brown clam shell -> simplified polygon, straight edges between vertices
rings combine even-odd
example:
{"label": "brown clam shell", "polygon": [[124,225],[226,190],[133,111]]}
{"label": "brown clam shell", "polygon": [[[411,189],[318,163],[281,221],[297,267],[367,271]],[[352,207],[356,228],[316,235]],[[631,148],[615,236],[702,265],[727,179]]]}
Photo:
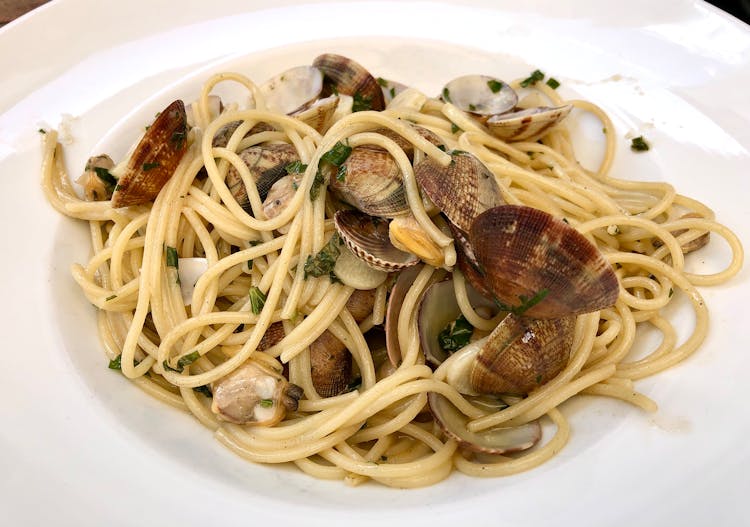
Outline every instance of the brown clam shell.
{"label": "brown clam shell", "polygon": [[390,242],[388,222],[384,219],[369,215],[356,210],[340,210],[335,213],[334,220],[337,231],[348,248],[358,257],[374,268],[388,272],[392,272],[415,265],[419,262],[419,258],[412,254],[399,250]]}
{"label": "brown clam shell", "polygon": [[448,222],[455,243],[457,258],[457,266],[469,284],[483,296],[490,298],[494,296],[485,284],[484,278],[479,269],[479,265],[474,254],[466,234],[454,225]]}
{"label": "brown clam shell", "polygon": [[471,228],[469,238],[487,286],[497,301],[508,306],[519,306],[526,300],[542,297],[540,301],[524,311],[525,316],[548,319],[594,311],[614,305],[619,293],[619,284],[613,269],[598,249],[574,228],[543,211],[525,206],[505,205],[490,209],[477,217]]}
{"label": "brown clam shell", "polygon": [[268,328],[261,339],[257,347],[257,351],[264,351],[279,343],[286,335],[282,322],[273,322]]}
{"label": "brown clam shell", "polygon": [[397,164],[391,155],[383,150],[364,146],[354,148],[344,163],[345,171],[344,178],[340,179],[335,175],[331,177],[329,187],[339,198],[369,215],[387,218],[391,218],[406,213],[410,210],[408,204],[401,174]]}
{"label": "brown clam shell", "polygon": [[[241,121],[232,121],[221,127],[217,131],[212,140],[212,147],[226,147],[230,138],[241,123]],[[246,137],[259,133],[267,131],[274,131],[275,129],[271,124],[263,122],[258,122],[243,136]]]}
{"label": "brown clam shell", "polygon": [[330,397],[341,394],[348,386],[351,380],[352,370],[352,357],[349,351],[342,342],[329,331],[325,330],[310,346],[311,374],[313,386],[321,397]]}
{"label": "brown clam shell", "polygon": [[451,151],[452,162],[444,168],[431,158],[427,158],[414,167],[416,180],[430,200],[444,213],[448,220],[464,232],[468,232],[475,218],[484,211],[504,203],[493,174],[474,156],[466,152]]}
{"label": "brown clam shell", "polygon": [[490,335],[487,341],[476,357],[470,376],[470,382],[473,389],[482,394],[510,394],[525,395],[555,377],[568,363],[574,335],[576,316],[570,316],[557,319],[540,320],[517,316],[510,313]]}
{"label": "brown clam shell", "polygon": [[380,111],[385,109],[385,103],[381,87],[373,76],[361,65],[349,58],[335,54],[324,54],[319,56],[313,61],[313,65],[322,71],[333,92],[353,96],[356,104],[358,100],[370,110]]}
{"label": "brown clam shell", "polygon": [[[239,156],[248,167],[257,187],[261,201],[265,200],[272,185],[281,178],[287,175],[285,167],[289,164],[300,159],[296,150],[292,145],[284,143],[278,144],[266,144],[253,146],[240,152]],[[231,193],[241,207],[248,213],[252,213],[247,191],[241,177],[234,167],[230,167],[226,176],[226,183]]]}
{"label": "brown clam shell", "polygon": [[486,123],[491,134],[505,141],[535,141],[543,136],[564,120],[574,107],[570,104],[557,107],[538,107],[490,117]]}
{"label": "brown clam shell", "polygon": [[136,147],[126,166],[125,172],[119,179],[112,196],[112,207],[117,208],[140,204],[153,200],[172,175],[187,150],[187,122],[185,106],[182,100],[176,100],[163,110],[148,129]]}

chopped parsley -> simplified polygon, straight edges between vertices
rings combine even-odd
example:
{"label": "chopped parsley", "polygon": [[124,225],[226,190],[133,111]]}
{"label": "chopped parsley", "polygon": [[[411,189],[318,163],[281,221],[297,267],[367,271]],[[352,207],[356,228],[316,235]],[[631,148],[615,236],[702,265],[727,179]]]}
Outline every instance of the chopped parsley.
{"label": "chopped parsley", "polygon": [[476,111],[476,105],[470,103],[469,106],[469,110],[472,111]]}
{"label": "chopped parsley", "polygon": [[251,311],[256,315],[260,314],[264,306],[267,296],[256,286],[250,288],[249,293],[249,298],[251,306]]}
{"label": "chopped parsley", "polygon": [[520,82],[520,86],[525,88],[526,87],[534,85],[538,82],[544,79],[545,75],[544,73],[537,69],[531,73],[529,77]]}
{"label": "chopped parsley", "polygon": [[388,87],[389,83],[387,80],[381,77],[377,77],[377,83],[382,87]]}
{"label": "chopped parsley", "polygon": [[290,175],[295,174],[301,174],[305,172],[307,168],[307,165],[302,163],[298,160],[290,163],[285,166],[286,173]]}
{"label": "chopped parsley", "polygon": [[321,186],[325,183],[325,179],[321,171],[317,170],[309,192],[310,200],[314,201],[319,197],[320,193]]}
{"label": "chopped parsley", "polygon": [[166,248],[166,262],[167,266],[171,267],[178,268],[179,262],[178,254],[176,248],[168,246]]}
{"label": "chopped parsley", "polygon": [[632,139],[630,149],[637,152],[647,151],[650,149],[650,145],[646,141],[643,136],[639,136]]}
{"label": "chopped parsley", "polygon": [[118,297],[116,296],[118,295],[114,294],[110,296],[105,299],[105,301],[109,301],[114,299]]}
{"label": "chopped parsley", "polygon": [[393,98],[396,96],[396,91],[395,87],[391,87],[389,91],[390,97]]}
{"label": "chopped parsley", "polygon": [[546,85],[553,89],[557,89],[560,85],[559,81],[552,77],[551,77],[546,81]]}
{"label": "chopped parsley", "polygon": [[448,88],[447,87],[443,87],[445,88],[442,91],[442,98],[447,102],[452,102],[450,96],[450,92]]}
{"label": "chopped parsley", "polygon": [[109,170],[103,167],[94,167],[94,171],[97,176],[105,185],[108,190],[112,190],[116,187],[117,183],[117,179],[109,172]]}
{"label": "chopped parsley", "polygon": [[338,167],[336,178],[338,182],[344,182],[346,176],[347,168],[345,164],[342,164],[342,165]]}
{"label": "chopped parsley", "polygon": [[[121,370],[121,354],[109,361],[108,368],[114,370]],[[141,362],[134,358],[133,363],[134,367],[139,365],[140,363]]]}
{"label": "chopped parsley", "polygon": [[516,306],[503,304],[499,299],[495,298],[495,302],[502,311],[506,311],[514,314],[518,316],[523,316],[525,312],[532,308],[544,299],[548,295],[549,291],[548,289],[542,289],[530,298],[523,295],[519,295],[520,304]]}
{"label": "chopped parsley", "polygon": [[353,96],[352,112],[356,112],[370,110],[372,107],[372,98],[363,96],[357,91]]}
{"label": "chopped parsley", "polygon": [[42,134],[46,134],[47,133],[45,129],[41,128],[39,128],[38,131],[38,133]]}
{"label": "chopped parsley", "polygon": [[454,321],[448,324],[438,335],[438,341],[441,348],[447,352],[452,353],[462,348],[468,344],[473,332],[474,328],[462,314]]}
{"label": "chopped parsley", "polygon": [[322,155],[321,160],[338,167],[344,163],[352,152],[352,147],[349,146],[339,141],[333,148]]}
{"label": "chopped parsley", "polygon": [[211,398],[213,395],[208,385],[203,385],[192,388],[194,389],[192,390],[205,396],[209,398]]}
{"label": "chopped parsley", "polygon": [[494,93],[498,93],[503,87],[503,83],[499,81],[492,79],[487,82],[488,87],[489,87],[493,94]]}
{"label": "chopped parsley", "polygon": [[309,255],[304,265],[304,275],[305,279],[309,276],[318,277],[328,275],[333,280],[334,275],[333,271],[336,261],[340,254],[339,244],[343,243],[338,234],[335,232],[328,242],[314,257]]}
{"label": "chopped parsley", "polygon": [[167,360],[163,361],[162,365],[165,370],[181,373],[183,372],[185,367],[188,366],[200,358],[200,354],[197,350],[192,352],[181,357],[178,361],[176,367],[172,367]]}
{"label": "chopped parsley", "polygon": [[460,131],[461,131],[460,127],[454,123],[451,123],[451,133],[454,134]]}
{"label": "chopped parsley", "polygon": [[171,136],[171,142],[175,143],[175,147],[178,149],[182,148],[187,136],[187,132],[185,128],[183,128],[174,131]]}
{"label": "chopped parsley", "polygon": [[260,406],[264,408],[268,408],[273,407],[274,403],[273,399],[261,399],[259,402]]}

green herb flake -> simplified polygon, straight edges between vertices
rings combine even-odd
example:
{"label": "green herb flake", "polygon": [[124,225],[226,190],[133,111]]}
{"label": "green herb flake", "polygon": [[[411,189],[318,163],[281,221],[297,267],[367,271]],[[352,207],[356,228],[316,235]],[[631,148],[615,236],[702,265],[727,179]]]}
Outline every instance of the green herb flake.
{"label": "green herb flake", "polygon": [[[358,390],[361,387],[362,381],[361,377],[357,377],[351,381],[347,387],[346,392],[350,392]],[[361,429],[366,428],[366,423],[364,423]]]}
{"label": "green herb flake", "polygon": [[299,186],[297,182],[296,181],[292,181],[292,187],[294,191],[298,190]]}
{"label": "green herb flake", "polygon": [[159,167],[161,163],[155,162],[147,162],[142,165],[142,170],[145,172],[152,170]]}
{"label": "green herb flake", "polygon": [[670,298],[672,297],[674,293],[674,289],[672,288],[670,288],[668,296]]}
{"label": "green herb flake", "polygon": [[352,113],[356,112],[370,110],[372,109],[372,98],[363,96],[357,91],[353,96]]}
{"label": "green herb flake", "polygon": [[306,170],[308,165],[302,163],[298,160],[290,163],[285,166],[285,170],[289,175],[296,174],[303,174]]}
{"label": "green herb flake", "polygon": [[177,249],[173,247],[167,246],[166,249],[166,262],[167,266],[171,267],[178,268],[179,263],[179,259]]}
{"label": "green herb flake", "polygon": [[39,128],[38,131],[38,133],[42,134],[46,134],[48,132],[45,129],[41,128]]}
{"label": "green herb flake", "polygon": [[488,87],[489,87],[493,94],[494,93],[498,93],[503,87],[503,83],[499,81],[492,79],[487,82]]}
{"label": "green herb flake", "polygon": [[105,299],[105,301],[109,301],[114,299],[118,297],[116,296],[118,295],[114,294],[110,296]]}
{"label": "green herb flake", "polygon": [[214,397],[208,385],[203,385],[192,388],[194,389],[192,390],[205,396],[209,398],[210,398]]}
{"label": "green herb flake", "polygon": [[560,85],[559,81],[552,77],[551,77],[546,81],[546,85],[553,89],[553,90],[557,89]]}
{"label": "green herb flake", "polygon": [[320,194],[320,190],[322,186],[325,182],[325,178],[320,170],[318,170],[315,175],[309,192],[310,200],[315,201]]}
{"label": "green herb flake", "polygon": [[499,299],[495,298],[495,302],[498,306],[500,310],[509,312],[514,314],[517,316],[523,316],[524,313],[539,303],[548,295],[549,290],[545,288],[539,291],[531,297],[529,298],[523,295],[519,295],[520,304],[516,306],[503,304]]}
{"label": "green herb flake", "polygon": [[347,169],[346,165],[342,163],[342,165],[338,167],[338,169],[336,177],[337,181],[342,182],[344,182],[346,177]]}
{"label": "green herb flake", "polygon": [[114,370],[121,370],[121,355],[118,355],[118,356],[111,360],[109,362],[108,368]]}
{"label": "green herb flake", "polygon": [[451,133],[454,134],[460,131],[461,131],[460,127],[454,123],[452,123],[451,126]]}
{"label": "green herb flake", "polygon": [[395,87],[391,87],[389,91],[390,97],[393,98],[396,96],[396,91]]}
{"label": "green herb flake", "polygon": [[387,456],[383,455],[381,455],[380,460],[382,462],[387,462],[388,458]]}
{"label": "green herb flake", "polygon": [[643,136],[639,136],[632,139],[630,147],[632,151],[640,152],[644,151],[648,151],[650,149],[650,145],[646,141]]}
{"label": "green herb flake", "polygon": [[545,75],[544,73],[537,69],[531,73],[529,77],[521,81],[520,86],[526,88],[526,87],[534,85],[538,82],[544,79]]}
{"label": "green herb flake", "polygon": [[322,155],[321,160],[329,163],[337,167],[341,166],[348,158],[352,151],[353,148],[339,141],[333,148]]}
{"label": "green herb flake", "polygon": [[441,348],[446,352],[453,353],[468,344],[473,332],[474,328],[462,314],[454,321],[448,324],[438,335],[438,341]]}
{"label": "green herb flake", "polygon": [[96,175],[105,185],[109,189],[114,189],[117,185],[117,180],[109,171],[109,170],[103,167],[94,167],[94,171]]}
{"label": "green herb flake", "polygon": [[605,134],[607,134],[607,128],[605,127],[602,128],[602,133]]}
{"label": "green herb flake", "polygon": [[260,314],[264,306],[267,296],[256,286],[250,288],[249,293],[249,298],[251,305],[251,311],[256,315]]}
{"label": "green herb flake", "polygon": [[197,350],[183,356],[178,360],[177,365],[180,371],[181,371],[187,366],[193,363],[200,358],[200,354]]}
{"label": "green herb flake", "polygon": [[536,377],[536,382],[537,384],[541,384],[542,379],[542,375],[540,374],[539,373]]}
{"label": "green herb flake", "polygon": [[387,80],[381,77],[377,77],[377,83],[382,87],[388,87],[389,83]]}
{"label": "green herb flake", "polygon": [[339,243],[340,241],[338,233],[334,234],[325,246],[314,256],[308,256],[304,266],[304,275],[305,279],[309,276],[318,277],[328,275],[330,277],[337,259],[340,254]]}
{"label": "green herb flake", "polygon": [[470,103],[469,106],[469,110],[473,112],[474,110],[475,112],[477,108],[476,105]]}
{"label": "green herb flake", "polygon": [[264,408],[269,408],[273,407],[274,403],[273,399],[261,399],[259,402],[260,406]]}
{"label": "green herb flake", "polygon": [[444,88],[442,91],[442,96],[443,100],[450,103],[451,101],[449,88],[445,87]]}
{"label": "green herb flake", "polygon": [[173,132],[170,139],[175,145],[177,149],[182,148],[184,142],[185,142],[187,135],[186,129],[178,129]]}
{"label": "green herb flake", "polygon": [[443,152],[446,152],[446,146],[441,144],[440,146],[439,144],[437,148]]}

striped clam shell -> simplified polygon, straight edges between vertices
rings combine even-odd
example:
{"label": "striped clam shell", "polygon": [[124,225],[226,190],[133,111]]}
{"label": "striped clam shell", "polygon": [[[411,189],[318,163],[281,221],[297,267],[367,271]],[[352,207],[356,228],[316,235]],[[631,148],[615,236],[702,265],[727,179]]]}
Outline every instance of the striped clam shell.
{"label": "striped clam shell", "polygon": [[484,211],[504,203],[493,174],[474,155],[461,151],[451,151],[452,162],[447,166],[442,166],[429,157],[414,166],[416,180],[424,192],[448,219],[454,225],[464,232],[468,232],[475,218]]}
{"label": "striped clam shell", "polygon": [[112,207],[117,208],[145,203],[154,199],[174,172],[187,149],[187,120],[185,107],[183,101],[177,99],[159,113],[136,147],[128,162],[124,173],[119,179],[112,196]]}
{"label": "striped clam shell", "polygon": [[543,211],[525,206],[506,205],[490,209],[476,218],[468,235],[487,287],[499,302],[508,306],[520,306],[527,300],[536,298],[538,302],[524,311],[524,315],[535,318],[555,318],[599,310],[613,305],[618,298],[619,284],[613,269],[598,249],[574,228]]}
{"label": "striped clam shell", "polygon": [[515,91],[506,83],[493,77],[482,75],[466,75],[454,79],[445,85],[441,93],[441,98],[446,102],[450,102],[463,111],[480,116],[487,116],[504,113],[513,109],[519,100]]}
{"label": "striped clam shell", "polygon": [[475,358],[469,379],[473,389],[482,394],[506,394],[525,395],[547,382],[559,374],[568,363],[573,341],[576,316],[571,316],[554,319],[539,320],[516,316],[512,313],[506,316],[490,336]]}
{"label": "striped clam shell", "polygon": [[317,57],[313,62],[313,66],[321,70],[330,86],[332,92],[349,95],[355,98],[355,103],[366,106],[366,109],[378,111],[385,109],[385,104],[381,87],[373,76],[363,67],[352,59],[336,54],[324,54]]}
{"label": "striped clam shell", "polygon": [[310,126],[323,135],[332,124],[333,118],[339,102],[339,98],[336,94],[316,101],[313,104],[293,114],[293,116]]}
{"label": "striped clam shell", "polygon": [[410,209],[408,204],[401,174],[396,162],[389,153],[379,148],[372,148],[366,145],[354,148],[344,163],[345,173],[343,178],[332,176],[330,180],[329,187],[339,198],[369,215],[390,218],[407,213]]}
{"label": "striped clam shell", "polygon": [[537,107],[499,115],[494,115],[486,121],[486,125],[492,135],[507,142],[516,141],[535,141],[543,136],[564,120],[573,108],[569,103],[558,107]]}
{"label": "striped clam shell", "polygon": [[356,210],[340,210],[335,213],[334,220],[336,229],[346,245],[354,254],[373,268],[388,272],[394,272],[417,264],[420,260],[415,255],[402,251],[394,247],[390,241],[388,221]]}
{"label": "striped clam shell", "polygon": [[[258,189],[261,201],[265,200],[269,190],[277,180],[287,175],[285,167],[289,164],[300,159],[296,150],[292,145],[284,143],[278,144],[266,144],[250,147],[240,152],[239,156],[248,167]],[[246,188],[240,175],[234,167],[230,167],[226,176],[226,184],[233,196],[241,207],[248,213],[252,212]]]}

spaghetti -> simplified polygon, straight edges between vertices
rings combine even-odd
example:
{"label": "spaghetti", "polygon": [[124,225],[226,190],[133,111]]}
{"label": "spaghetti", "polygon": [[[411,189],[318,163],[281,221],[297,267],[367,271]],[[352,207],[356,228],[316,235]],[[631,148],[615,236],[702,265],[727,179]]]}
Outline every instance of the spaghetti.
{"label": "spaghetti", "polygon": [[[104,353],[142,390],[170,405],[193,414],[222,443],[242,457],[260,463],[292,463],[309,475],[359,484],[370,479],[391,487],[416,487],[438,483],[456,470],[475,476],[506,476],[538,466],[562,450],[571,432],[559,405],[583,393],[620,399],[652,412],[657,404],[634,388],[634,383],[683,361],[701,345],[708,331],[708,310],[696,287],[724,283],[742,268],[743,250],[737,237],[703,204],[677,193],[670,184],[627,181],[608,176],[615,150],[615,126],[601,109],[588,101],[564,101],[552,87],[540,83],[526,87],[532,98],[556,106],[567,104],[597,117],[605,130],[605,157],[596,171],[585,170],[576,160],[569,131],[561,124],[536,140],[508,142],[489,134],[485,126],[446,100],[430,99],[413,89],[397,95],[383,111],[350,111],[341,97],[331,127],[320,132],[297,118],[267,108],[266,93],[240,73],[226,73],[208,79],[193,108],[186,152],[153,202],[113,209],[110,201],[81,200],[68,177],[55,130],[44,134],[43,187],[50,204],[61,213],[89,223],[93,255],[86,265],[74,265],[71,274],[95,308]],[[577,316],[569,359],[559,373],[524,397],[507,399],[499,410],[488,412],[447,382],[449,361],[434,369],[425,364],[417,320],[424,291],[451,270],[457,306],[475,331],[490,332],[499,321],[472,304],[464,275],[456,269],[456,246],[420,193],[413,166],[427,158],[447,166],[456,150],[470,153],[490,170],[506,204],[531,206],[563,219],[593,243],[614,269],[621,289],[615,305]],[[358,317],[349,304],[357,289],[328,276],[309,276],[305,263],[323,251],[336,230],[332,217],[339,206],[317,171],[326,155],[338,145],[379,147],[396,162],[411,215],[441,256],[443,265],[423,265],[402,300],[394,328],[401,355],[392,366],[370,331],[386,320],[391,280],[375,283],[369,311]],[[277,425],[268,427],[232,422],[212,402],[219,382],[248,365],[302,388],[304,395]],[[554,436],[524,452],[499,455],[477,455],[443,430],[428,411],[428,394],[440,394],[466,418],[466,430],[473,433],[549,419],[557,429]],[[270,218],[241,152],[254,146],[274,143],[291,144],[299,160],[293,195],[278,214]],[[331,394],[318,394],[310,350],[326,332],[342,345],[353,372],[344,381],[361,381]],[[693,275],[684,269],[684,249],[708,233],[724,238],[733,253],[727,269],[710,275]],[[254,100],[252,107],[211,109],[211,92],[216,84],[228,81],[242,84]],[[696,313],[693,332],[680,343],[664,308],[683,295]],[[183,302],[177,262],[190,258],[205,258],[205,268],[195,283],[188,306]],[[631,358],[636,334],[647,327],[662,334],[660,346],[641,358]],[[232,170],[247,190],[247,206],[240,204],[227,181]],[[411,125],[430,131],[446,148],[439,148]],[[224,146],[213,142],[229,126],[233,127]],[[263,340],[277,328],[281,340]],[[411,157],[394,135],[414,149]],[[520,79],[510,85],[521,91]]]}

